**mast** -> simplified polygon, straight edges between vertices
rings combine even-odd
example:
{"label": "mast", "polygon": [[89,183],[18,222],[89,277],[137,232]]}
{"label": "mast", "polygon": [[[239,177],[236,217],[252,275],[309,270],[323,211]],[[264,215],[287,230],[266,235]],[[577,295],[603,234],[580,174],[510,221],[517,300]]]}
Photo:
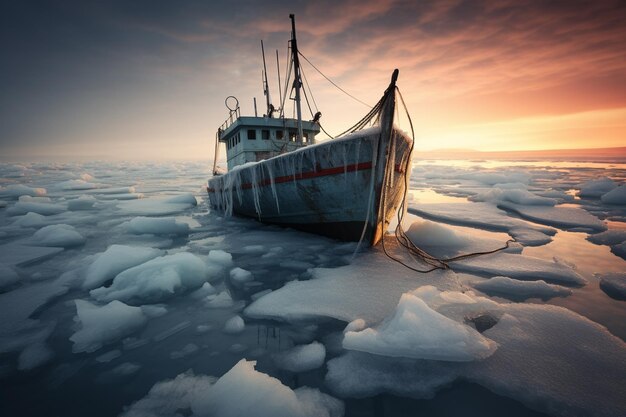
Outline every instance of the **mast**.
{"label": "mast", "polygon": [[292,40],[291,44],[292,52],[292,57],[294,65],[294,80],[293,87],[296,91],[295,99],[296,103],[297,118],[298,128],[298,143],[303,143],[303,132],[302,121],[301,106],[300,89],[302,85],[300,70],[299,60],[296,36],[295,21],[295,14],[289,14],[292,24]]}
{"label": "mast", "polygon": [[267,75],[266,61],[265,56],[264,49],[263,40],[261,40],[261,44],[263,61],[263,91],[266,98],[267,112],[267,116],[271,118],[274,111],[273,104],[272,106],[270,96],[269,85]]}

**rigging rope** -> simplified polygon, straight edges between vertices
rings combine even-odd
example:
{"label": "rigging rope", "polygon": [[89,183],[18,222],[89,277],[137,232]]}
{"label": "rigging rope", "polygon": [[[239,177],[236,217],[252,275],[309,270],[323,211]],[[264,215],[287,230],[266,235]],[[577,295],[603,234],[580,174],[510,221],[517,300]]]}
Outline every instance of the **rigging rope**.
{"label": "rigging rope", "polygon": [[324,74],[299,51],[298,50],[298,54],[303,58],[321,75],[334,86],[347,95],[356,101],[362,104],[367,107],[371,108],[372,106],[357,98],[339,86]]}
{"label": "rigging rope", "polygon": [[[449,262],[457,261],[473,257],[495,253],[509,248],[511,243],[516,242],[516,238],[508,239],[504,246],[490,251],[477,252],[469,253],[447,258],[438,258],[429,254],[414,244],[406,234],[402,226],[403,221],[406,210],[406,199],[409,185],[408,180],[411,170],[411,157],[406,159],[404,167],[404,187],[402,199],[398,210],[397,217],[398,224],[395,229],[394,234],[398,243],[407,250],[414,260],[418,260],[430,266],[430,268],[424,269],[419,269],[407,264],[402,260],[391,255],[387,249],[385,242],[384,215],[382,219],[383,225],[383,237],[381,240],[382,247],[384,252],[387,257],[396,262],[413,271],[420,273],[427,273],[439,269],[450,269]],[[415,140],[415,134],[413,124],[404,99],[399,89],[396,86],[393,93],[398,93],[410,125],[412,140],[409,155],[411,155],[414,148]],[[386,193],[387,189],[386,184],[383,183],[383,209],[386,208]],[[460,282],[457,276],[457,282],[460,287],[464,287]]]}

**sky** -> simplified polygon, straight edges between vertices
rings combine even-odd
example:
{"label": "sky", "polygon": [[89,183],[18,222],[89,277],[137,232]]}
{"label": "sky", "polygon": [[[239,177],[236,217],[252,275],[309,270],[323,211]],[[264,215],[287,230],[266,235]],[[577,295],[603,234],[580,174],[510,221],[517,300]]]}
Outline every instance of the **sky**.
{"label": "sky", "polygon": [[[18,1],[0,0],[0,159],[212,159],[215,133],[228,114],[223,100],[230,94],[238,98],[243,114],[253,114],[253,96],[263,113],[261,38],[265,44],[272,101],[278,106],[278,85],[275,50],[279,50],[281,73],[284,77],[290,26],[289,13],[295,13],[300,51],[331,80],[362,101],[373,105],[381,96],[395,67],[400,70],[398,84],[415,128],[416,150],[455,149],[494,151],[616,147],[626,145],[626,1],[475,0],[397,1],[390,0],[252,1],[121,1]],[[335,134],[356,123],[369,109],[340,92],[304,61],[303,70],[327,131]],[[405,117],[398,121],[406,131],[410,127]]]}

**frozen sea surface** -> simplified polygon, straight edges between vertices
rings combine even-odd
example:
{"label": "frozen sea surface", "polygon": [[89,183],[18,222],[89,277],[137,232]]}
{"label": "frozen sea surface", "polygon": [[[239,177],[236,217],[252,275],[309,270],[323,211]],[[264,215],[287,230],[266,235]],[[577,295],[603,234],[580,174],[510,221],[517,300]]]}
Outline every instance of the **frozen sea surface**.
{"label": "frozen sea surface", "polygon": [[[387,258],[380,247],[355,251],[357,246],[210,211],[204,190],[210,163],[160,163],[0,164],[0,416],[123,416],[222,415],[357,416],[456,415],[479,416],[616,416],[626,410],[626,275],[626,237],[625,164],[522,161],[416,161],[413,167],[404,226],[413,241],[433,256],[448,258],[472,252],[486,252],[509,245],[504,251],[450,263],[450,269],[416,273]],[[386,249],[418,269],[426,269],[390,240]]]}

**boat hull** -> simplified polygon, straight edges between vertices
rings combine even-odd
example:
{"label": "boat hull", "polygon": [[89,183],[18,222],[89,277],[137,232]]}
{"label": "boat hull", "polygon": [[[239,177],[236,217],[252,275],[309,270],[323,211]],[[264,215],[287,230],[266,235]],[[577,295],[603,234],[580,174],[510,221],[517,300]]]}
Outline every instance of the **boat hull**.
{"label": "boat hull", "polygon": [[281,225],[338,239],[350,241],[362,240],[371,244],[376,244],[390,219],[396,211],[404,194],[406,169],[412,142],[405,134],[394,128],[391,134],[382,136],[380,128],[372,128],[342,138],[307,147],[263,161],[238,167],[229,173],[209,179],[207,189],[212,207],[228,215],[235,214],[254,218],[262,222]]}

